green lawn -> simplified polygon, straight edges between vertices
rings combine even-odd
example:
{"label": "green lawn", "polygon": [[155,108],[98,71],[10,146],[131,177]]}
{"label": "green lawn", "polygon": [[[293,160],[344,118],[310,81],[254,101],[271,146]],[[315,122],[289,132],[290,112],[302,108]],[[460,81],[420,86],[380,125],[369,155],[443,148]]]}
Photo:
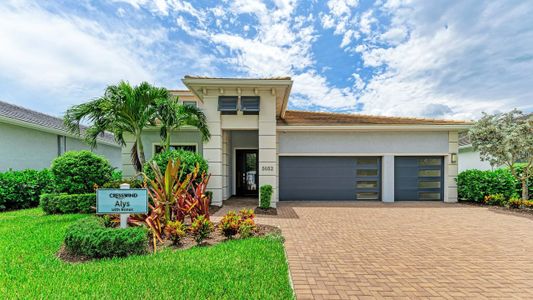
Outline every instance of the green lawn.
{"label": "green lawn", "polygon": [[80,264],[69,264],[56,259],[55,254],[61,245],[66,228],[85,215],[64,215],[46,216],[39,208],[5,213],[0,213],[0,293],[2,299],[69,298],[84,298],[123,299],[127,298],[178,299],[287,299],[293,298],[288,276],[288,271],[282,243],[276,238],[256,238],[226,242],[212,247],[196,248],[184,251],[165,250],[154,255],[136,256],[120,259],[109,259]]}

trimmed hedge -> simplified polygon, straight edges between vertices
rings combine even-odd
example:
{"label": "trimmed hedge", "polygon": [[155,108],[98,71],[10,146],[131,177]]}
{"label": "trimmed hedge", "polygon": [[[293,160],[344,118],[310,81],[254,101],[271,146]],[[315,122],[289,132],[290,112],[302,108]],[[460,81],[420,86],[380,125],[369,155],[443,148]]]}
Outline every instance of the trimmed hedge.
{"label": "trimmed hedge", "polygon": [[88,217],[80,220],[68,228],[64,241],[66,249],[70,254],[80,255],[91,258],[100,258],[123,257],[134,254],[143,254],[147,252],[148,240],[148,230],[143,227],[129,227],[124,229],[116,228],[109,228],[105,227],[102,219],[97,217]]}
{"label": "trimmed hedge", "polygon": [[[155,155],[149,162],[145,163],[144,168],[144,172],[148,177],[152,179],[154,178],[154,174],[149,163],[154,160],[158,165],[163,175],[169,160],[171,159],[175,161],[179,160],[181,164],[179,169],[183,171],[179,180],[183,181],[187,175],[193,172],[198,162],[199,167],[199,171],[198,176],[199,178],[203,172],[208,173],[208,164],[206,160],[199,154],[195,152],[187,151],[180,149],[179,150],[165,151]],[[197,180],[201,180],[200,178]]]}
{"label": "trimmed hedge", "polygon": [[108,160],[102,156],[97,155],[86,150],[80,151],[69,151],[58,157],[52,162],[51,169],[53,174],[57,192],[72,194],[81,194],[94,192],[95,186],[101,186],[111,180],[113,170]]}
{"label": "trimmed hedge", "polygon": [[96,194],[92,193],[92,194],[42,194],[40,198],[40,205],[44,212],[48,214],[57,214],[80,213],[89,213],[94,212],[94,208],[96,205]]}
{"label": "trimmed hedge", "polygon": [[265,209],[270,208],[271,202],[271,198],[273,191],[273,189],[271,185],[262,185],[260,188],[260,208],[261,208]]}
{"label": "trimmed hedge", "polygon": [[457,180],[458,192],[458,196],[460,200],[472,201],[481,203],[484,202],[484,197],[490,195],[501,194],[507,200],[517,193],[516,189],[517,185],[517,180],[512,175],[508,169],[498,169],[493,171],[465,170],[459,174]]}
{"label": "trimmed hedge", "polygon": [[39,196],[43,193],[48,193],[54,190],[52,173],[46,169],[41,171],[28,169],[29,170],[17,171],[8,171],[0,174],[0,211],[28,208],[38,206],[39,202]]}

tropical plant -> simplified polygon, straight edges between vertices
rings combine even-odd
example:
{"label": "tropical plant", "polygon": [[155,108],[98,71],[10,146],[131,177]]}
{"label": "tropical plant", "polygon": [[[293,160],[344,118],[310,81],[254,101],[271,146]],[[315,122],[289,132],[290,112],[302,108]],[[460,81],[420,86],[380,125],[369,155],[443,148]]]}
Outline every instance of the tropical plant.
{"label": "tropical plant", "polygon": [[113,133],[116,142],[126,147],[125,134],[132,134],[135,141],[131,150],[131,159],[137,171],[141,171],[145,160],[144,147],[141,138],[143,132],[146,127],[150,125],[155,125],[156,110],[154,104],[158,101],[169,98],[167,89],[155,87],[145,82],[133,87],[128,82],[122,81],[117,85],[112,85],[107,87],[103,96],[88,102],[74,106],[68,109],[64,117],[64,122],[70,132],[80,135],[80,125],[84,120],[91,124],[83,132],[85,139],[92,147],[96,147],[97,143],[97,138],[107,131]]}
{"label": "tropical plant", "polygon": [[252,236],[256,230],[256,225],[254,220],[252,219],[244,219],[240,224],[238,229],[239,235],[240,233],[241,238],[246,238]]}
{"label": "tropical plant", "polygon": [[504,206],[506,205],[508,201],[503,194],[493,194],[495,195],[491,195],[485,196],[484,201],[484,203],[489,205]]}
{"label": "tropical plant", "polygon": [[254,219],[255,217],[255,215],[253,209],[248,209],[244,208],[239,211],[239,216],[240,216],[242,220],[250,219]]}
{"label": "tropical plant", "polygon": [[106,158],[86,150],[80,151],[69,151],[58,157],[52,161],[51,168],[54,178],[55,185],[58,192],[63,193],[74,194],[93,193],[95,185],[101,186],[110,180],[112,176],[112,166]]}
{"label": "tropical plant", "polygon": [[230,211],[225,215],[223,216],[218,225],[219,230],[222,232],[225,237],[230,238],[238,233],[239,228],[241,221],[241,217],[234,211]]}
{"label": "tropical plant", "polygon": [[178,221],[171,221],[166,224],[165,229],[165,233],[168,239],[172,240],[172,242],[176,245],[180,243],[182,239],[186,234],[185,229],[186,231],[186,227],[182,222]]}
{"label": "tropical plant", "polygon": [[169,98],[159,99],[155,102],[157,119],[160,126],[160,135],[163,141],[162,143],[165,151],[170,150],[171,138],[172,132],[185,126],[191,126],[196,128],[200,131],[203,141],[209,140],[210,134],[207,124],[207,120],[205,115],[198,107],[190,105],[184,105],[180,104],[177,98],[173,99]]}
{"label": "tropical plant", "polygon": [[214,230],[214,226],[213,224],[209,219],[202,215],[196,217],[190,226],[189,229],[191,233],[194,237],[197,244],[201,244]]}
{"label": "tropical plant", "polygon": [[202,173],[199,179],[197,179],[198,167],[193,171],[191,179],[187,188],[187,193],[182,194],[182,198],[178,200],[179,207],[177,209],[181,210],[184,217],[187,213],[191,217],[191,221],[200,215],[204,216],[205,218],[210,219],[209,209],[210,207],[210,198],[206,194],[206,189],[211,175],[207,175],[204,173]]}
{"label": "tropical plant", "polygon": [[[492,166],[507,166],[515,178],[521,182],[522,186],[522,199],[527,200],[529,196],[528,189],[528,179],[533,176],[533,114],[527,115],[516,109],[507,113],[490,115],[486,114],[470,129],[469,136],[474,149],[479,151],[482,160],[489,161]],[[515,165],[520,162],[525,163],[521,173],[517,172]]]}
{"label": "tropical plant", "polygon": [[[144,218],[144,222],[152,230],[154,251],[156,250],[156,239],[163,242],[162,233],[167,223],[178,218],[179,221],[183,221],[183,218],[179,216],[173,216],[173,208],[178,199],[182,199],[187,190],[192,174],[187,174],[185,181],[179,181],[180,163],[169,159],[164,175],[161,171],[159,167],[156,163],[152,163],[152,168],[155,175],[155,179],[149,179],[145,174],[145,188],[147,188],[150,199],[152,200],[149,204],[149,214]],[[193,207],[187,207],[189,211]]]}

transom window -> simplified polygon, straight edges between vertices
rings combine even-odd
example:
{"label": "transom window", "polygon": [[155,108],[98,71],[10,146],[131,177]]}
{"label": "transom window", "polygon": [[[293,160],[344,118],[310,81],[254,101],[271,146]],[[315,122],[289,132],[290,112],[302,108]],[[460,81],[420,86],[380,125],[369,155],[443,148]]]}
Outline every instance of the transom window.
{"label": "transom window", "polygon": [[260,98],[257,96],[242,96],[241,99],[241,110],[242,110],[244,114],[258,114],[260,109]]}
{"label": "transom window", "polygon": [[237,104],[238,100],[238,96],[220,96],[218,100],[218,110],[223,114],[236,114],[238,109]]}

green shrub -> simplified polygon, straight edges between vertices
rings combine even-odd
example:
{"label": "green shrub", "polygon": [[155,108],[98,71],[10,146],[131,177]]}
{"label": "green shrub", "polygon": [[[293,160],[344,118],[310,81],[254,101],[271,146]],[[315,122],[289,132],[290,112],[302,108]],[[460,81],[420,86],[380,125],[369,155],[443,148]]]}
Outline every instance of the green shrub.
{"label": "green shrub", "polygon": [[51,170],[53,174],[56,187],[58,192],[72,194],[81,194],[94,192],[95,186],[101,186],[110,180],[112,175],[112,168],[108,160],[101,156],[95,154],[89,151],[70,151],[56,158],[52,163]]}
{"label": "green shrub", "polygon": [[[197,163],[199,166],[199,177],[204,171],[207,175],[208,169],[208,165],[206,160],[199,154],[195,152],[180,150],[165,151],[155,155],[149,162],[145,163],[144,168],[144,172],[149,178],[154,179],[154,173],[152,169],[149,164],[151,161],[155,161],[158,165],[162,173],[164,173],[169,160],[180,161],[180,170],[184,170],[181,174],[180,181],[184,180],[188,174],[193,172]],[[198,178],[198,181],[201,181],[201,178]]]}
{"label": "green shrub", "polygon": [[106,183],[101,187],[104,188],[116,188],[118,189],[122,183],[126,183],[130,185],[130,188],[142,188],[143,186],[143,181],[138,179],[132,178],[124,178],[126,179],[114,180],[110,181]]}
{"label": "green shrub", "polygon": [[146,253],[148,242],[148,230],[143,227],[131,227],[123,229],[117,228],[105,228],[102,218],[94,217],[90,217],[79,220],[68,229],[64,240],[67,251],[73,254],[85,256],[91,258],[122,257],[134,254],[141,254]]}
{"label": "green shrub", "polygon": [[508,199],[516,193],[516,186],[517,182],[508,169],[498,169],[493,171],[469,170],[464,171],[459,174],[457,180],[458,192],[458,196],[460,200],[472,201],[482,203],[485,196],[497,194],[502,194],[506,200]]}
{"label": "green shrub", "polygon": [[114,181],[119,181],[123,179],[123,171],[121,170],[115,169],[112,171],[111,180]]}
{"label": "green shrub", "polygon": [[271,185],[264,185],[260,187],[260,208],[266,209],[270,207],[271,203],[271,198],[273,190]]}
{"label": "green shrub", "polygon": [[501,194],[493,194],[495,195],[491,195],[485,196],[484,201],[485,204],[491,205],[502,206],[506,206],[508,202],[507,198],[503,197],[505,196]]}
{"label": "green shrub", "polygon": [[37,206],[39,203],[39,196],[43,193],[53,192],[54,190],[52,173],[47,169],[40,171],[27,169],[29,170],[17,171],[8,171],[0,174],[0,211],[29,208]]}
{"label": "green shrub", "polygon": [[209,219],[202,215],[201,215],[197,217],[196,217],[190,226],[189,229],[194,238],[197,243],[197,244],[201,244],[204,239],[208,238],[210,234],[214,231],[214,225]]}
{"label": "green shrub", "polygon": [[86,194],[73,194],[71,195],[63,193],[61,194],[42,194],[40,198],[40,205],[44,212],[48,214],[57,214],[80,213],[90,213],[95,211],[94,207],[96,206],[96,194],[92,193]]}

